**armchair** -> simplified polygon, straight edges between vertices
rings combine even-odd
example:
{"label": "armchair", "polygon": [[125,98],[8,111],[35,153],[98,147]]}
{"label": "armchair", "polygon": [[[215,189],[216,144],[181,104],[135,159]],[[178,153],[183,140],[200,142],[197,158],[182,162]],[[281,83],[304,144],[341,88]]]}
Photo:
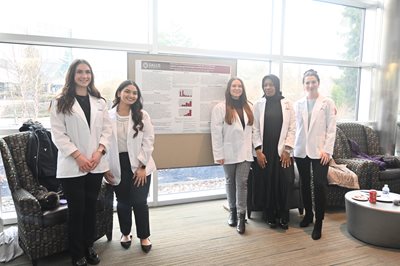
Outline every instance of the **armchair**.
{"label": "armchair", "polygon": [[[369,177],[369,173],[373,170],[375,165],[370,161],[362,159],[356,158],[352,158],[350,148],[348,143],[347,138],[343,131],[338,127],[337,128],[333,156],[334,159],[337,164],[346,164],[347,167],[355,173],[356,173],[359,179],[359,184],[361,189],[367,189],[371,188],[371,180]],[[327,201],[326,203],[328,207],[345,207],[345,202],[344,195],[352,189],[345,188],[335,185],[328,185],[327,191]]]}
{"label": "armchair", "polygon": [[[11,135],[0,139],[0,149],[8,182],[12,195],[17,215],[19,244],[26,254],[32,261],[32,265],[37,265],[37,259],[48,256],[68,249],[67,222],[68,215],[67,205],[62,205],[54,210],[48,211],[42,211],[39,202],[33,195],[39,188],[39,184],[36,178],[34,178],[26,162],[26,154],[29,132],[23,132]],[[112,239],[113,217],[113,190],[110,185],[103,183],[99,194],[97,206],[96,223],[96,240],[106,235],[108,240]]]}
{"label": "armchair", "polygon": [[[355,123],[340,123],[338,126],[344,134],[346,138],[346,143],[348,139],[354,140],[360,146],[360,151],[370,156],[383,156],[380,148],[379,137],[376,131],[370,127]],[[369,161],[371,165],[368,172],[362,174],[366,174],[368,188],[371,188],[381,190],[384,184],[388,184],[392,192],[400,193],[400,168],[389,168],[385,170],[380,170],[378,165]],[[342,158],[354,160],[348,143],[347,143],[348,149]],[[391,156],[392,159],[398,162],[400,158],[395,156]],[[355,159],[358,160],[366,160],[364,159]]]}

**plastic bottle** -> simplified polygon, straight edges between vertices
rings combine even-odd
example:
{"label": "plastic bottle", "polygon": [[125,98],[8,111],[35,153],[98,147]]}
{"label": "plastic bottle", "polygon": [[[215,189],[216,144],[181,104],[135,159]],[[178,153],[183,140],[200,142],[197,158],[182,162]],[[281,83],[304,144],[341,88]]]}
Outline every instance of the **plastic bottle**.
{"label": "plastic bottle", "polygon": [[389,194],[390,190],[387,184],[386,183],[382,189],[382,195],[386,197],[389,197]]}

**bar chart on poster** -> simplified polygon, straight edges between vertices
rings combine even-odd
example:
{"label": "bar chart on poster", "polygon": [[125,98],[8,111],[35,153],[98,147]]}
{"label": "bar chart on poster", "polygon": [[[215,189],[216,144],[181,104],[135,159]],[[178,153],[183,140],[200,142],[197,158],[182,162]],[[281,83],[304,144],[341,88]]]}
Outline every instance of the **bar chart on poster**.
{"label": "bar chart on poster", "polygon": [[231,77],[236,75],[236,59],[224,59],[178,56],[158,55],[128,54],[128,77],[137,83],[141,90],[144,103],[144,108],[150,115],[156,133],[153,156],[159,169],[178,167],[205,166],[214,164],[212,153],[210,126],[211,112],[213,107],[219,102],[224,100],[227,83]]}

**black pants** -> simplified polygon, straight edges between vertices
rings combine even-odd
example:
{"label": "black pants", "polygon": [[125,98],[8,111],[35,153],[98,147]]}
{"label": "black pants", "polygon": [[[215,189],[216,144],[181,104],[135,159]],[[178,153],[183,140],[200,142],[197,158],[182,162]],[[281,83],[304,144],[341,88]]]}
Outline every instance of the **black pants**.
{"label": "black pants", "polygon": [[117,200],[117,210],[121,233],[124,235],[130,235],[132,224],[132,209],[133,209],[135,220],[137,237],[144,240],[150,236],[149,215],[149,209],[147,203],[147,199],[149,191],[151,179],[151,175],[147,176],[147,182],[142,186],[137,187],[134,183],[133,176],[129,159],[128,153],[119,153],[120,160],[121,172],[121,181],[119,185],[115,187],[115,191]]}
{"label": "black pants", "polygon": [[91,174],[93,173],[88,173],[87,175],[79,177],[61,179],[63,188],[68,204],[68,212],[69,216],[68,221],[68,226],[69,248],[72,259],[79,259],[85,256],[85,250],[89,247],[93,246],[95,234],[96,216],[96,204],[102,181],[103,173]]}
{"label": "black pants", "polygon": [[300,177],[302,196],[304,206],[307,214],[312,212],[311,180],[311,167],[312,165],[313,177],[313,186],[315,209],[315,216],[316,220],[323,220],[324,218],[326,199],[327,177],[328,169],[328,165],[323,165],[320,163],[320,159],[310,159],[309,157],[301,158],[295,158],[299,173]]}

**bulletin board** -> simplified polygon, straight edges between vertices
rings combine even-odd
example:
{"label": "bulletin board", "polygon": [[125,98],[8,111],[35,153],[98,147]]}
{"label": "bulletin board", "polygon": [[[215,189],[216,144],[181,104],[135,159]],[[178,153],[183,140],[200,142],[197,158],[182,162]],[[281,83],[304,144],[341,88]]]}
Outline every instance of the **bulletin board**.
{"label": "bulletin board", "polygon": [[155,130],[155,140],[153,156],[158,169],[186,167],[214,165],[210,129],[211,110],[216,103],[223,101],[227,83],[231,76],[236,76],[237,66],[236,60],[211,58],[180,56],[132,54],[128,54],[128,78],[135,81],[141,90],[143,98],[144,109],[150,114]]}

